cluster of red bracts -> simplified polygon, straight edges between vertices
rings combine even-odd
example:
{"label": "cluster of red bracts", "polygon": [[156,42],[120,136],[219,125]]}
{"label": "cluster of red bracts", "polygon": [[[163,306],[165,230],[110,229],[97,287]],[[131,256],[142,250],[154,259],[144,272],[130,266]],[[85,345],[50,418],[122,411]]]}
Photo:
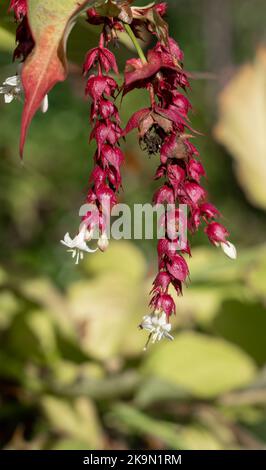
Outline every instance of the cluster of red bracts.
{"label": "cluster of red bracts", "polygon": [[[166,212],[161,223],[164,229],[164,236],[158,242],[158,273],[153,283],[150,304],[154,313],[144,316],[140,327],[150,332],[149,337],[154,342],[164,338],[172,339],[169,317],[176,312],[175,302],[169,290],[171,286],[179,295],[189,275],[189,270],[184,255],[191,256],[189,242],[180,242],[178,234],[183,223],[183,212],[177,205],[185,205],[188,209],[188,229],[192,233],[198,230],[201,224],[205,224],[205,231],[211,243],[222,248],[231,259],[236,257],[236,249],[227,239],[229,234],[225,227],[216,221],[220,215],[217,209],[207,201],[207,194],[200,181],[205,175],[205,170],[199,158],[199,152],[191,141],[195,131],[190,127],[188,116],[191,106],[184,93],[189,86],[188,76],[183,69],[183,54],[178,45],[168,34],[168,27],[163,18],[167,7],[165,3],[143,7],[131,7],[132,0],[117,2],[111,0],[98,9],[90,8],[87,12],[87,21],[94,25],[103,25],[99,46],[89,51],[86,56],[83,73],[87,77],[86,94],[92,99],[90,118],[92,126],[90,140],[95,140],[97,146],[94,158],[94,167],[89,181],[90,185],[86,201],[90,206],[82,220],[82,228],[75,238],[71,239],[68,233],[61,242],[68,247],[77,263],[83,258],[83,252],[94,252],[86,245],[95,235],[98,230],[98,247],[104,252],[108,245],[107,228],[111,209],[117,202],[117,194],[121,185],[121,167],[124,157],[119,145],[120,139],[132,130],[138,128],[140,146],[150,155],[159,154],[160,163],[155,174],[155,180],[163,180],[162,184],[155,193],[153,199],[154,204],[172,205],[171,211]],[[120,124],[120,119],[115,99],[120,90],[116,80],[111,76],[111,72],[119,73],[115,57],[108,47],[109,41],[116,41],[120,31],[127,31],[140,55],[139,59],[131,59],[127,61],[123,89],[123,96],[135,88],[146,88],[150,96],[150,107],[139,110],[132,116],[123,132]],[[18,44],[13,57],[25,60],[34,46],[33,40],[27,18],[27,0],[11,0],[9,9],[14,11],[15,18],[18,23],[16,40]],[[142,37],[143,29],[155,36],[158,41],[155,47],[149,51],[146,58],[136,43],[136,37]],[[9,89],[2,86],[2,90],[9,103],[14,98]]]}
{"label": "cluster of red bracts", "polygon": [[[125,76],[124,95],[135,88],[145,88],[150,91],[151,101],[151,106],[135,113],[129,121],[125,131],[127,133],[138,127],[140,144],[149,154],[160,154],[160,164],[155,175],[155,180],[164,179],[163,185],[155,192],[153,200],[154,204],[185,204],[188,208],[188,228],[191,232],[195,232],[203,221],[206,225],[205,231],[211,242],[216,245],[229,244],[227,238],[229,234],[224,226],[213,220],[219,216],[219,212],[213,205],[206,201],[206,190],[200,185],[201,178],[206,175],[202,164],[199,160],[199,152],[189,139],[195,134],[189,125],[188,114],[191,107],[187,98],[181,92],[186,90],[189,85],[188,77],[182,68],[183,54],[176,42],[169,37],[168,44],[163,44],[159,41],[155,47],[148,52],[147,63],[143,63],[140,59],[132,59],[127,62]],[[165,235],[158,243],[158,251],[159,271],[153,283],[151,305],[156,315],[165,313],[168,318],[175,312],[175,303],[168,291],[171,284],[178,294],[182,293],[182,284],[186,282],[189,272],[187,263],[183,256],[186,253],[190,255],[190,249],[188,244],[177,251],[178,240],[170,237],[166,230]],[[176,208],[175,215],[175,223],[177,229],[180,221],[180,211]]]}
{"label": "cluster of red bracts", "polygon": [[19,23],[16,32],[16,41],[17,45],[14,51],[13,60],[18,59],[24,62],[32,50],[34,46],[34,42],[28,22],[27,15],[27,0],[11,0],[9,10],[14,12],[15,20]]}
{"label": "cluster of red bracts", "polygon": [[119,140],[122,136],[123,132],[120,126],[120,120],[118,110],[114,103],[115,95],[118,90],[118,85],[114,79],[108,75],[111,70],[118,74],[118,69],[115,57],[104,45],[104,36],[102,33],[99,46],[89,51],[86,57],[84,65],[84,74],[87,75],[93,67],[97,69],[97,74],[91,74],[88,78],[86,88],[86,95],[92,99],[90,120],[93,127],[90,138],[91,140],[95,139],[97,146],[96,152],[94,158],[95,165],[91,175],[90,182],[92,185],[89,190],[87,196],[87,203],[95,207],[95,211],[91,210],[84,216],[83,221],[86,225],[88,232],[91,236],[96,227],[100,232],[98,247],[103,251],[108,247],[108,241],[106,233],[107,214],[105,209],[110,210],[117,202],[117,193],[121,185],[121,178],[120,167],[124,160],[124,156],[119,146]]}

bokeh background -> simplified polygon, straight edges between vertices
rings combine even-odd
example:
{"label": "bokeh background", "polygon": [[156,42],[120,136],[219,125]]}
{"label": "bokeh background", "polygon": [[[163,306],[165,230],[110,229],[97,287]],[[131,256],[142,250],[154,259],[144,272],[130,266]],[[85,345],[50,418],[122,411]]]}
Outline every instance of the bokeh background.
{"label": "bokeh background", "polygon": [[[22,106],[18,100],[9,105],[0,104],[0,442],[1,448],[18,449],[255,449],[266,447],[266,246],[265,242],[266,220],[266,33],[265,29],[266,3],[259,0],[169,0],[169,19],[171,33],[185,52],[185,68],[195,77],[189,95],[194,107],[191,123],[204,134],[196,139],[208,174],[206,185],[211,199],[221,210],[239,254],[237,262],[225,258],[220,250],[210,247],[201,233],[192,240],[191,281],[177,304],[177,315],[174,321],[175,341],[153,346],[144,354],[145,334],[136,327],[147,310],[148,294],[156,263],[155,241],[113,241],[107,253],[88,256],[77,268],[59,242],[65,232],[75,233],[79,221],[78,210],[85,196],[94,148],[88,144],[89,126],[89,103],[83,99],[84,82],[81,77],[81,64],[86,50],[96,44],[98,31],[80,21],[70,36],[69,47],[70,73],[67,82],[56,86],[50,95],[50,109],[46,115],[37,114],[31,126],[23,164],[18,157],[19,124]],[[149,202],[156,184],[151,179],[157,162],[139,151],[135,133],[125,143],[124,191],[120,194],[121,201],[129,204]],[[16,72],[12,59],[14,43],[14,23],[6,14],[7,1],[1,2],[0,25],[0,81]],[[122,109],[124,122],[147,98],[140,90],[125,98]],[[134,54],[127,40],[123,38],[117,52],[121,71],[127,58]]]}

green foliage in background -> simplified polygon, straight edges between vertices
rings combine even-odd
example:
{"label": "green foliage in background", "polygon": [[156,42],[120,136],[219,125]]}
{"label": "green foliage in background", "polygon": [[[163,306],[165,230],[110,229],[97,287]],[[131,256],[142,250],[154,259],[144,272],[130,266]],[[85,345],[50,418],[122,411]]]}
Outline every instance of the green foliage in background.
{"label": "green foliage in background", "polygon": [[[97,30],[79,23],[70,37],[68,54],[72,62],[68,81],[57,86],[50,95],[50,108],[47,115],[37,114],[31,126],[23,165],[17,155],[21,102],[6,106],[0,102],[0,225],[0,381],[1,397],[0,420],[0,444],[2,448],[21,449],[163,449],[211,449],[266,448],[266,341],[266,279],[265,212],[244,196],[255,181],[238,181],[235,176],[231,155],[213,139],[212,132],[217,120],[217,94],[221,85],[219,78],[227,75],[226,64],[212,63],[211,28],[206,28],[206,13],[216,15],[209,5],[219,4],[220,0],[170,0],[170,28],[185,52],[187,69],[202,78],[195,80],[190,95],[195,108],[191,123],[207,136],[196,139],[210,178],[205,182],[211,199],[221,210],[238,248],[239,256],[236,262],[226,259],[220,250],[208,246],[204,236],[200,235],[193,240],[190,277],[191,281],[177,302],[177,315],[174,321],[174,341],[151,346],[144,354],[146,334],[136,328],[147,311],[148,296],[156,262],[154,241],[112,242],[109,251],[89,256],[77,267],[59,242],[67,230],[74,235],[78,221],[78,210],[86,193],[93,149],[88,143],[89,129],[89,104],[84,99],[80,67],[85,51],[96,44]],[[220,58],[229,56],[228,66],[234,75],[240,63],[253,59],[257,44],[262,41],[266,9],[259,0],[224,2],[230,9],[230,24],[222,23],[234,39],[229,49],[228,40],[219,44]],[[140,152],[132,134],[125,144],[124,192],[120,194],[121,201],[128,204],[150,202],[156,183],[151,180],[157,162]],[[1,9],[0,46],[0,79],[15,74],[15,65],[10,62],[14,29]],[[144,105],[145,96],[138,92],[124,99],[122,114],[124,121],[139,107]],[[123,38],[118,54],[120,67],[131,53]],[[253,134],[244,133],[251,149]],[[255,187],[263,198],[264,184]],[[217,76],[215,80],[206,78],[205,73]],[[256,163],[256,154],[250,157]]]}

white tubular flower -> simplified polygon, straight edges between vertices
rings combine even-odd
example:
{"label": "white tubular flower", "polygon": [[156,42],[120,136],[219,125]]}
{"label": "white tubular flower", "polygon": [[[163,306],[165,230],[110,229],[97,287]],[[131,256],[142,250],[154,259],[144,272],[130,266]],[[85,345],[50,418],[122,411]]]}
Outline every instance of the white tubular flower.
{"label": "white tubular flower", "polygon": [[109,245],[109,241],[106,232],[103,232],[99,239],[97,244],[98,244],[99,249],[103,252],[106,251]]}
{"label": "white tubular flower", "polygon": [[149,331],[150,333],[146,344],[144,350],[146,350],[149,342],[152,339],[152,343],[159,342],[161,339],[166,338],[172,340],[174,339],[172,335],[170,335],[171,328],[171,324],[167,320],[167,316],[164,311],[161,316],[154,314],[144,316],[141,325],[140,323],[140,328]]}
{"label": "white tubular flower", "polygon": [[3,82],[3,86],[1,87],[0,88],[0,94],[4,94],[4,100],[7,104],[12,102],[14,98],[18,98],[22,93],[22,87],[20,78],[18,75],[14,75],[16,76],[9,77]]}
{"label": "white tubular flower", "polygon": [[[14,75],[16,76],[9,77],[3,82],[3,86],[0,87],[0,94],[3,94],[5,103],[8,104],[12,102],[13,100],[22,96],[23,96],[23,89],[21,80],[20,75]],[[40,108],[43,113],[47,112],[48,108],[48,95],[46,94],[41,104]]]}
{"label": "white tubular flower", "polygon": [[223,251],[230,259],[235,260],[237,259],[237,251],[235,245],[228,241],[227,242],[223,242],[219,243],[217,242],[214,244],[218,247],[221,247]]}
{"label": "white tubular flower", "polygon": [[91,253],[93,253],[97,251],[97,247],[96,249],[92,249],[88,247],[85,239],[87,233],[86,228],[81,230],[77,236],[72,239],[71,238],[69,234],[70,233],[66,233],[63,240],[61,240],[61,243],[69,248],[67,251],[72,253],[72,258],[76,258],[76,263],[74,264],[78,264],[80,259],[82,260],[84,256],[84,252]]}

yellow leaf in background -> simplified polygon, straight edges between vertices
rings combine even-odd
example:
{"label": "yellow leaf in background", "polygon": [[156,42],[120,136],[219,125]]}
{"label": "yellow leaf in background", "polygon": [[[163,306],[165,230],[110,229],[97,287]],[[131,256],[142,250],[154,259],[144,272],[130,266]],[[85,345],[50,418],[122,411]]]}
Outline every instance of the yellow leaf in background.
{"label": "yellow leaf in background", "polygon": [[86,272],[91,275],[101,276],[109,273],[114,275],[118,274],[134,282],[142,280],[144,278],[147,268],[145,259],[141,251],[131,242],[125,240],[121,241],[112,241],[108,249],[104,254],[99,251],[92,257],[86,257],[82,266],[85,271]]}
{"label": "yellow leaf in background", "polygon": [[13,51],[15,47],[15,38],[13,34],[2,27],[0,27],[0,48],[2,51],[9,52]]}
{"label": "yellow leaf in background", "polygon": [[162,343],[154,348],[144,363],[142,370],[144,375],[153,376],[167,381],[181,387],[199,398],[213,398],[225,392],[245,386],[251,382],[254,378],[256,370],[255,364],[249,356],[239,348],[232,344],[222,339],[208,336],[203,334],[187,331],[176,336],[175,341]]}
{"label": "yellow leaf in background", "polygon": [[43,411],[50,425],[51,430],[64,437],[70,439],[75,439],[82,443],[86,444],[91,449],[98,448],[102,448],[103,444],[103,437],[102,430],[94,404],[88,399],[84,397],[80,397],[71,402],[63,399],[47,395],[42,397],[41,404]]}
{"label": "yellow leaf in background", "polygon": [[220,95],[219,102],[219,112],[220,116],[218,124],[215,130],[215,135],[218,141],[225,146],[235,159],[236,165],[236,170],[239,181],[245,192],[248,199],[255,205],[266,210],[266,187],[265,183],[266,177],[266,48],[260,48],[257,53],[254,64],[244,65]]}
{"label": "yellow leaf in background", "polygon": [[[91,355],[97,359],[106,360],[120,355],[122,346],[130,334],[129,323],[131,323],[131,317],[136,313],[140,312],[139,320],[143,312],[139,309],[138,287],[124,277],[114,273],[89,281],[79,281],[71,285],[69,289],[69,302],[72,312],[73,320],[80,335],[80,343],[86,353]],[[139,344],[137,344],[138,350],[141,351],[142,341],[144,341],[139,334]],[[135,331],[137,332],[137,326],[138,324],[136,319]]]}

